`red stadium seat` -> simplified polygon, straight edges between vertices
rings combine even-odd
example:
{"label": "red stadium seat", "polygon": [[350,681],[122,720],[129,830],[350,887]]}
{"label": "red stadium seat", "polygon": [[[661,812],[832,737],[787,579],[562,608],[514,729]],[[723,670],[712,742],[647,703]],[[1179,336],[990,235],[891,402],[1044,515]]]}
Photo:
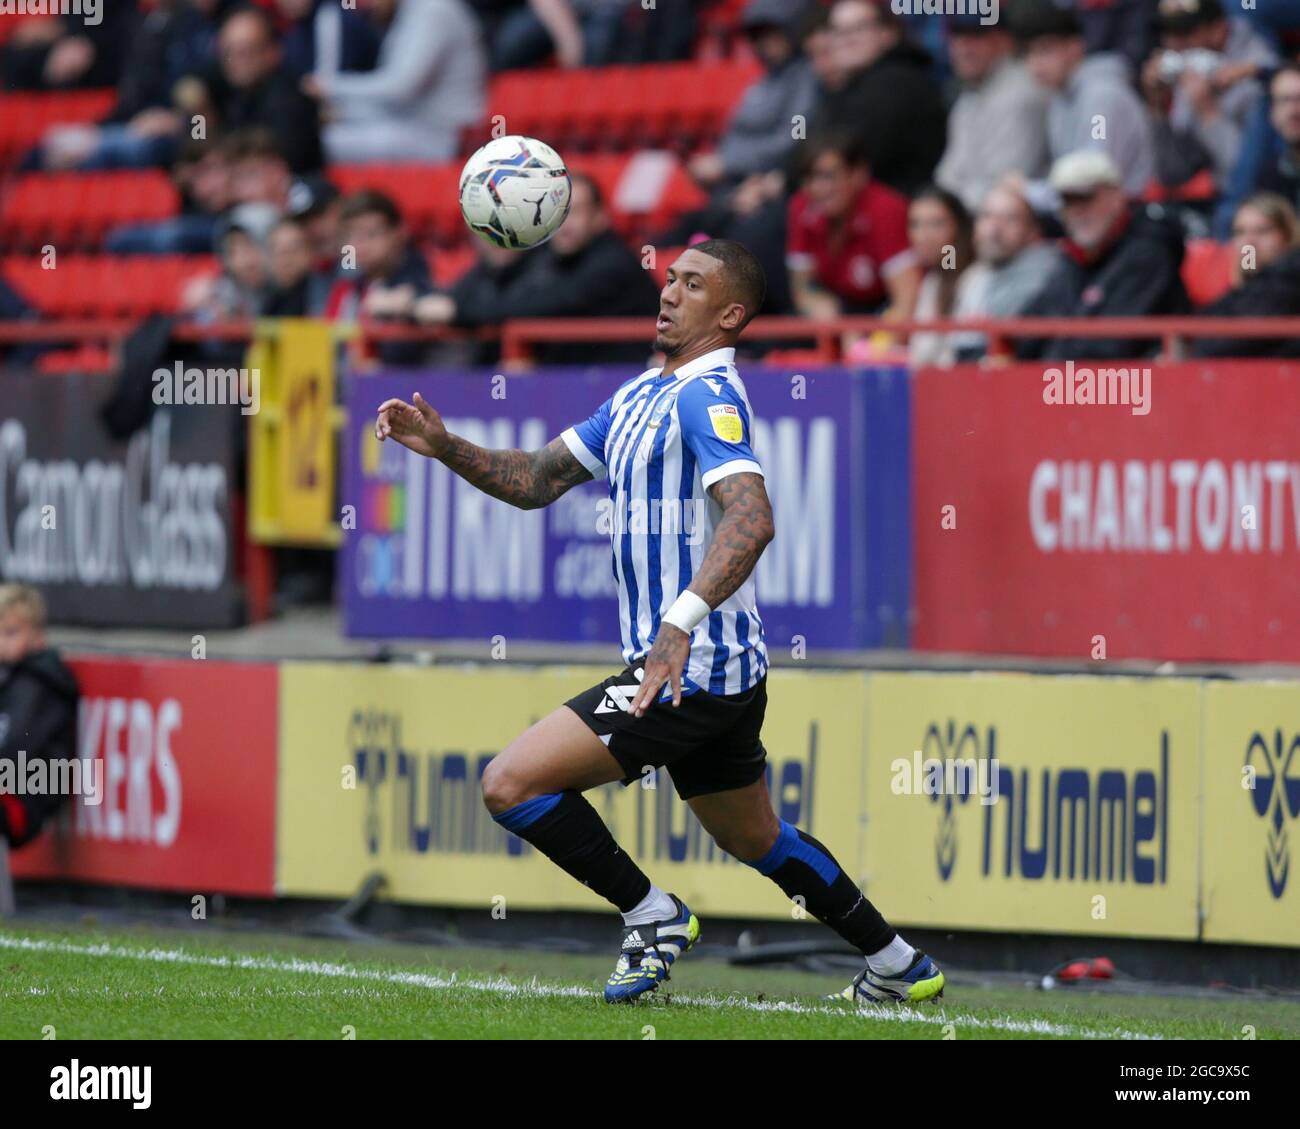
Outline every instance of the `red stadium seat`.
{"label": "red stadium seat", "polygon": [[331,178],[345,195],[364,189],[379,190],[392,197],[400,209],[408,229],[418,238],[431,237],[451,241],[459,237],[461,226],[458,199],[459,163],[440,165],[387,165],[337,166],[330,171]]}
{"label": "red stadium seat", "polygon": [[140,318],[154,314],[177,312],[184,283],[190,278],[217,270],[216,260],[208,256],[135,256],[61,255],[52,270],[44,270],[39,255],[9,256],[0,261],[0,273],[34,307],[50,318]]}
{"label": "red stadium seat", "polygon": [[1199,307],[1215,301],[1230,288],[1232,281],[1232,248],[1210,239],[1188,240],[1181,272],[1181,276],[1193,305]]}
{"label": "red stadium seat", "polygon": [[38,372],[49,374],[80,373],[109,373],[112,368],[112,355],[108,349],[93,345],[83,345],[71,349],[55,351],[43,354],[37,359],[36,368]]}
{"label": "red stadium seat", "polygon": [[436,286],[444,289],[449,288],[471,268],[476,260],[476,253],[472,244],[465,243],[458,246],[438,251],[430,256],[431,273]]}
{"label": "red stadium seat", "polygon": [[658,145],[688,149],[720,132],[746,88],[762,73],[759,64],[747,59],[706,64],[680,63],[548,71],[510,72],[493,79],[487,102],[487,113],[479,136],[490,137],[497,117],[504,119],[504,131],[540,137],[562,152],[587,149],[620,151]]}
{"label": "red stadium seat", "polygon": [[159,220],[175,215],[179,207],[178,195],[168,176],[159,170],[98,173],[31,174],[16,178],[0,200],[0,232],[7,247],[29,249],[51,242],[61,247],[97,248],[110,230],[121,225]]}
{"label": "red stadium seat", "polygon": [[90,123],[100,120],[108,114],[116,102],[116,92],[111,89],[99,90],[0,95],[0,165],[12,164],[37,143],[52,125],[66,123]]}

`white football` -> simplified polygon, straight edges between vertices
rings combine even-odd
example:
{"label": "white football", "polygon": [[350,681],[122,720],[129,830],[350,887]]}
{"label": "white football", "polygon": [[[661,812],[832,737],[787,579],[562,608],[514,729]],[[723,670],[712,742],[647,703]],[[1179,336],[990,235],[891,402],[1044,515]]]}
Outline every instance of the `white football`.
{"label": "white football", "polygon": [[469,228],[483,239],[501,248],[522,249],[538,246],[550,238],[564,222],[570,207],[571,181],[563,159],[553,148],[536,139],[514,135],[495,139],[477,150],[464,165],[459,186],[461,212]]}

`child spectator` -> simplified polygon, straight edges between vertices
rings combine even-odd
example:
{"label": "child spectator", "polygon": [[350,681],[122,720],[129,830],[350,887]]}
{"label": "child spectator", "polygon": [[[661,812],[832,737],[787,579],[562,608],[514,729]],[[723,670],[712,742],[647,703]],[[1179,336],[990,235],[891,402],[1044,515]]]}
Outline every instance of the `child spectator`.
{"label": "child spectator", "polygon": [[63,767],[76,760],[76,724],[79,693],[75,677],[46,641],[46,607],[38,590],[24,585],[0,584],[0,760],[14,763],[11,772],[17,771],[21,752],[28,763],[45,761],[52,788],[39,794],[0,791],[0,838],[16,848],[32,840],[68,798],[66,792],[55,788]]}

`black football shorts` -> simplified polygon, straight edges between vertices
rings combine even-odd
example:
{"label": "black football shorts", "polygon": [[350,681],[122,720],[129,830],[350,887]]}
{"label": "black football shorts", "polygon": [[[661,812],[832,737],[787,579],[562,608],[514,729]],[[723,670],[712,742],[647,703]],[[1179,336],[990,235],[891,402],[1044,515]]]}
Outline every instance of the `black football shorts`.
{"label": "black football shorts", "polygon": [[624,786],[643,779],[649,768],[667,767],[678,795],[684,800],[701,795],[733,790],[755,783],[765,772],[766,755],[760,736],[766,705],[766,676],[746,692],[727,696],[713,695],[702,689],[683,697],[679,707],[670,702],[655,702],[640,719],[628,712],[640,685],[637,674],[639,663],[575,696],[566,703],[605,743],[624,771]]}

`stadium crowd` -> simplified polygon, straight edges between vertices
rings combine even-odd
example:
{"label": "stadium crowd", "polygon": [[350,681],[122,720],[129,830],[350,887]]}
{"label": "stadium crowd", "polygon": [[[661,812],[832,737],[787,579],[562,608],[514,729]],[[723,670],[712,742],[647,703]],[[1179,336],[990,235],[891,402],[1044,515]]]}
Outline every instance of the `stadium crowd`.
{"label": "stadium crowd", "polygon": [[[868,312],[899,320],[1178,314],[1269,315],[1300,312],[1300,64],[1300,0],[1231,9],[1221,0],[1004,0],[996,14],[911,15],[900,0],[749,0],[745,4],[618,0],[370,0],[349,8],[326,0],[114,0],[95,27],[71,17],[24,21],[0,46],[0,78],[10,91],[117,86],[117,104],[101,122],[54,126],[22,160],[25,171],[169,168],[182,205],[175,216],[113,229],[103,247],[115,255],[217,254],[221,274],[192,279],[180,299],[182,315],[202,322],[263,315],[386,319],[470,328],[521,317],[653,314],[657,287],[641,247],[677,248],[707,236],[740,239],[762,258],[770,280],[767,311],[821,319]],[[697,59],[693,82],[710,83],[710,60],[701,56],[702,24],[713,11],[725,53],[751,56],[762,67],[712,141],[678,153],[699,191],[697,205],[629,245],[597,178],[576,174],[571,217],[548,246],[524,256],[479,245],[467,270],[438,284],[430,265],[448,248],[414,241],[394,196],[369,185],[344,194],[330,176],[338,166],[458,162],[482,140],[491,75],[524,67],[568,68]],[[980,356],[987,346],[981,333],[912,333],[912,361],[943,365]],[[1019,344],[1022,356],[1115,356],[1156,350],[1157,342],[1063,338]],[[383,346],[379,360],[494,360],[491,343]],[[1201,353],[1296,355],[1300,342],[1276,339],[1194,341]],[[630,362],[645,353],[639,345],[565,346],[556,357]],[[0,318],[21,317],[31,306],[17,289],[0,281]],[[553,138],[580,170],[583,153]]]}

